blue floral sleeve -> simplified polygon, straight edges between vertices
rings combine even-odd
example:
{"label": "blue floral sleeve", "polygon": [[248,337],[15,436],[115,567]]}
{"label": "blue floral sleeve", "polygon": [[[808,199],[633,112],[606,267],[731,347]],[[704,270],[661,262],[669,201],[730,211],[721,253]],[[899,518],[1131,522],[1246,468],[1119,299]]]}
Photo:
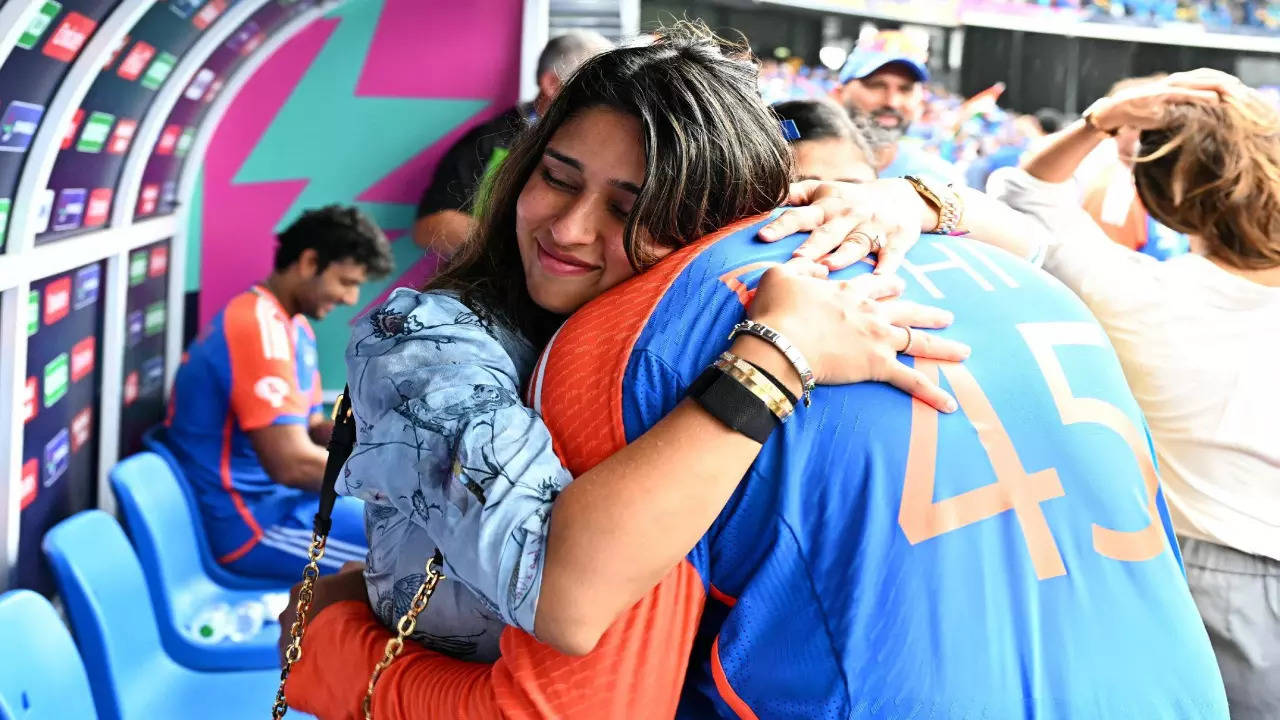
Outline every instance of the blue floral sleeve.
{"label": "blue floral sleeve", "polygon": [[[519,391],[535,360],[530,346],[516,334],[485,325],[455,297],[440,293],[422,293],[402,288],[358,324],[347,351],[348,376],[357,426],[357,444],[339,480],[339,491],[366,500],[368,514],[382,517],[382,523],[369,523],[370,560],[389,551],[412,554],[401,566],[419,569],[430,548],[393,546],[410,536],[393,530],[392,514],[403,518],[424,531],[446,557],[446,572],[472,591],[485,608],[504,622],[532,632],[551,505],[559,491],[572,479],[552,450],[551,436],[539,416],[521,402]],[[386,578],[389,583],[403,584],[403,578]]]}

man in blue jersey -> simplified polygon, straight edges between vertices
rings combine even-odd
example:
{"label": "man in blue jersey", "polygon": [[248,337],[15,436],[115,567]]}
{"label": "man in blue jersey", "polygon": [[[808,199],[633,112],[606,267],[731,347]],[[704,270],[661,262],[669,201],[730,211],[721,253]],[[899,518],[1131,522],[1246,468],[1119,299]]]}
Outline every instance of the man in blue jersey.
{"label": "man in blue jersey", "polygon": [[928,82],[929,74],[923,61],[916,56],[898,31],[885,31],[854,49],[840,71],[836,97],[852,117],[864,117],[895,137],[896,142],[886,148],[877,168],[879,177],[890,178],[913,176],[929,178],[937,182],[963,184],[960,174],[950,163],[922,149],[919,144],[904,138],[907,129],[921,118],[924,108],[924,83]]}
{"label": "man in blue jersey", "polygon": [[[563,656],[508,627],[500,658],[490,670],[421,650],[405,654],[373,701],[393,717],[415,717],[436,707],[500,707],[509,717],[658,717],[678,702],[679,718],[916,718],[1226,720],[1228,706],[1209,642],[1186,585],[1143,421],[1101,328],[1075,296],[1032,266],[1001,251],[960,238],[925,236],[901,265],[908,298],[954,311],[955,323],[942,333],[973,347],[964,364],[913,363],[953,392],[960,409],[947,416],[885,384],[822,387],[772,436],[714,524],[676,568],[614,623],[586,657]],[[684,248],[576,311],[550,341],[529,392],[568,463],[586,468],[635,439],[670,412],[720,351],[765,271],[791,257],[800,236],[769,245],[756,242],[759,221]],[[344,658],[380,652],[386,637],[366,608],[350,603],[317,615],[313,631]],[[342,665],[304,664],[296,670],[337,698],[361,698],[366,684]],[[832,275],[845,279],[870,269],[860,263]]]}
{"label": "man in blue jersey", "polygon": [[[273,271],[265,280],[233,298],[189,348],[178,371],[170,403],[165,439],[194,491],[214,555],[221,564],[238,573],[285,579],[296,578],[305,560],[327,454],[325,446],[332,425],[321,411],[321,389],[315,337],[307,318],[322,319],[333,307],[357,303],[360,285],[371,276],[385,275],[392,268],[388,241],[372,220],[356,209],[334,205],[307,212],[278,235]],[[340,497],[323,564],[325,570],[335,570],[346,560],[364,560],[363,506],[358,500]]]}
{"label": "man in blue jersey", "polygon": [[[999,250],[960,238],[924,236],[904,261],[905,297],[954,311],[955,323],[941,334],[971,345],[972,357],[960,365],[915,360],[916,367],[954,392],[960,411],[946,416],[890,386],[870,383],[815,389],[812,402],[770,439],[737,492],[686,561],[705,587],[705,600],[661,604],[666,583],[614,627],[675,627],[669,615],[697,623],[680,717],[837,718],[1226,718],[1222,681],[1182,572],[1145,425],[1103,331],[1077,297],[1033,267]],[[724,349],[754,285],[771,264],[788,259],[800,238],[768,246],[756,241],[759,223],[679,251],[635,282],[622,285],[577,311],[551,343],[535,392],[549,427],[565,455],[596,440],[581,433],[583,409],[570,390],[606,377],[623,377],[616,417],[591,418],[593,429],[619,423],[631,442],[671,410],[701,371]],[[860,263],[833,276],[847,277],[870,270]]]}

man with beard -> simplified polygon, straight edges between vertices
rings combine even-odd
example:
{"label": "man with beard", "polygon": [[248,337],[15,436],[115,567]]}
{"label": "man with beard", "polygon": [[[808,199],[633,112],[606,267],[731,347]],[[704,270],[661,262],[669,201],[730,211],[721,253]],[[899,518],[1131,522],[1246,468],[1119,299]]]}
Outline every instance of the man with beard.
{"label": "man with beard", "polygon": [[922,61],[903,50],[894,33],[883,32],[871,43],[858,45],[839,73],[840,86],[836,91],[836,97],[852,117],[866,116],[874,124],[893,136],[896,142],[889,150],[880,155],[879,177],[886,178],[914,176],[943,183],[964,184],[955,168],[943,160],[902,139],[909,126],[920,119],[924,109],[924,83],[928,81],[928,71]]}

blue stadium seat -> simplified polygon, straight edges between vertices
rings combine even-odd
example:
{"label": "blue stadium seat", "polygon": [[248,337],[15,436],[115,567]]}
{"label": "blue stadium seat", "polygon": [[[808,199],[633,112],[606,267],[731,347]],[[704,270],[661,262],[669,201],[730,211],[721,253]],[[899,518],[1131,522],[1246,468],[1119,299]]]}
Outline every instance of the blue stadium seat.
{"label": "blue stadium seat", "polygon": [[0,654],[0,720],[60,720],[67,718],[90,720],[97,717],[85,668],[69,632],[47,599],[29,590],[16,590],[0,595],[0,633],[5,649]]}
{"label": "blue stadium seat", "polygon": [[180,663],[199,670],[234,670],[278,667],[276,643],[279,629],[274,617],[269,617],[259,633],[243,642],[202,643],[192,637],[188,628],[199,613],[219,603],[234,606],[241,602],[260,599],[265,591],[287,592],[289,587],[278,584],[254,590],[224,587],[209,576],[200,559],[199,529],[192,526],[188,499],[182,491],[182,481],[175,477],[167,463],[155,453],[145,451],[120,461],[111,471],[110,477],[146,579],[152,601],[157,608],[160,637],[167,652]]}
{"label": "blue stadium seat", "polygon": [[98,714],[104,720],[179,718],[186,720],[267,717],[279,679],[278,669],[212,672],[195,670],[178,663],[166,653],[157,630],[156,613],[139,561],[117,520],[101,510],[88,510],[63,521],[47,532],[42,545],[53,571],[83,657]]}
{"label": "blue stadium seat", "polygon": [[[182,469],[176,458],[164,442],[165,427],[157,424],[143,435],[143,445],[150,451],[164,459],[177,483],[184,499],[198,547],[198,556],[207,576],[214,582],[225,587],[252,590],[275,591],[281,589],[281,584],[277,580],[239,575],[229,571],[217,562],[212,552],[199,510],[194,492],[183,475]],[[299,570],[299,581],[301,578],[301,564]]]}

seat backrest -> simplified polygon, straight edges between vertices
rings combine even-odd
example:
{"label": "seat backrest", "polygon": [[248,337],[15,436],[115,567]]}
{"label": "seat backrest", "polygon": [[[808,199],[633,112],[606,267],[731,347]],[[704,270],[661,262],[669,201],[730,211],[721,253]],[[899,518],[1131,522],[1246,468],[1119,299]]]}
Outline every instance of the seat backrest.
{"label": "seat backrest", "polygon": [[167,462],[154,452],[144,451],[120,461],[110,472],[110,478],[146,577],[153,601],[166,618],[184,614],[181,608],[172,607],[170,602],[181,603],[184,588],[208,583],[201,559],[197,528],[193,527],[185,494]]}
{"label": "seat backrest", "polygon": [[57,524],[44,535],[43,548],[52,568],[82,654],[99,714],[105,718],[120,718],[122,701],[130,688],[145,688],[145,683],[129,682],[132,672],[159,670],[158,665],[174,663],[162,649],[156,622],[156,613],[140,563],[121,526],[112,516],[100,510],[89,510],[77,514]]}
{"label": "seat backrest", "polygon": [[0,717],[15,720],[60,720],[64,718],[97,718],[86,670],[70,634],[47,599],[29,590],[14,590],[0,596],[0,634],[5,649],[0,654]]}
{"label": "seat backrest", "polygon": [[[184,477],[181,465],[171,449],[165,444],[166,430],[163,425],[155,425],[143,434],[144,447],[164,460],[184,500],[191,530],[195,537],[198,559],[207,577],[214,582],[227,588],[253,590],[279,590],[280,582],[269,578],[257,578],[234,574],[218,564],[213,554],[194,491]],[[127,522],[132,526],[133,518],[126,516]]]}

